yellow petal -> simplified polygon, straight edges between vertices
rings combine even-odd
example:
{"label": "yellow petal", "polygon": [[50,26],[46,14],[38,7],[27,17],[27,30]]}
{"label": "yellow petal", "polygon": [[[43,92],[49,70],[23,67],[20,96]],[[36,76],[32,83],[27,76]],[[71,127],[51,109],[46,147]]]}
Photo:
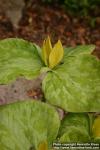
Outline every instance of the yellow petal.
{"label": "yellow petal", "polygon": [[45,39],[43,43],[42,54],[43,60],[45,63],[45,65],[48,65],[49,57],[50,53],[52,49],[51,40],[50,42],[50,37],[48,36],[46,40]]}
{"label": "yellow petal", "polygon": [[62,44],[60,40],[59,39],[57,43],[56,43],[49,56],[49,67],[52,68],[56,66],[62,59],[64,54],[64,52]]}
{"label": "yellow petal", "polygon": [[42,58],[45,64],[47,65],[47,60],[46,47],[46,43],[45,45],[46,41],[44,39],[42,50]]}
{"label": "yellow petal", "polygon": [[93,135],[96,137],[100,137],[100,116],[96,118],[94,122],[92,130],[93,130]]}
{"label": "yellow petal", "polygon": [[48,150],[48,145],[46,141],[45,141],[41,143],[40,142],[38,150]]}
{"label": "yellow petal", "polygon": [[46,50],[48,58],[49,58],[49,55],[52,50],[52,47],[50,37],[48,35],[46,42]]}

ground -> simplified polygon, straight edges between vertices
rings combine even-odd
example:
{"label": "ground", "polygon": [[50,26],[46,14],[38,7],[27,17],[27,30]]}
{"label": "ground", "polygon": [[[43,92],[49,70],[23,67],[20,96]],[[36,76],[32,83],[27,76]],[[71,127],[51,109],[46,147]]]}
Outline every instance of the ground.
{"label": "ground", "polygon": [[[18,28],[15,29],[11,23],[10,19],[4,14],[0,12],[0,39],[2,39],[10,37],[19,37],[36,43],[40,45],[41,46],[44,39],[49,34],[52,39],[53,44],[54,43],[60,38],[64,46],[73,46],[81,44],[95,44],[96,46],[94,53],[95,54],[100,58],[100,17],[96,16],[95,26],[90,21],[90,20],[89,16],[85,17],[77,17],[69,15],[68,13],[59,6],[55,6],[45,5],[35,0],[34,1],[33,5],[32,3],[26,6],[23,10],[23,14],[21,20],[20,20]],[[31,97],[37,98],[36,95],[37,94],[41,97],[40,85],[39,83],[39,88],[37,88],[38,83],[37,79],[35,83],[36,87],[34,87],[33,82],[23,79],[17,79],[16,82],[6,86],[1,84],[0,89],[0,103],[5,103],[5,99],[11,100],[12,102],[13,97],[13,95],[16,100],[20,99],[33,98]],[[32,97],[30,89],[35,89],[34,93],[33,91],[33,95]],[[24,94],[21,96],[22,92]]]}

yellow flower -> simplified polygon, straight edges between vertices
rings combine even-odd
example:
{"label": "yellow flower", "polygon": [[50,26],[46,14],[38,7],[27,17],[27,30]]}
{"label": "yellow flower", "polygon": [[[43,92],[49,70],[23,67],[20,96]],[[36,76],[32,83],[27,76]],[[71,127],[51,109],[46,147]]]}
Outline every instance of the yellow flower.
{"label": "yellow flower", "polygon": [[43,142],[39,144],[39,146],[38,150],[48,150],[48,145],[46,141],[43,141]]}
{"label": "yellow flower", "polygon": [[92,131],[93,129],[93,133],[95,137],[100,137],[100,116],[98,116],[95,120],[93,126]]}
{"label": "yellow flower", "polygon": [[49,36],[48,36],[46,40],[44,40],[42,50],[42,57],[45,64],[47,66],[52,69],[53,68],[62,60],[64,53],[63,47],[61,42],[59,39],[58,42],[54,45],[53,49],[51,43]]}

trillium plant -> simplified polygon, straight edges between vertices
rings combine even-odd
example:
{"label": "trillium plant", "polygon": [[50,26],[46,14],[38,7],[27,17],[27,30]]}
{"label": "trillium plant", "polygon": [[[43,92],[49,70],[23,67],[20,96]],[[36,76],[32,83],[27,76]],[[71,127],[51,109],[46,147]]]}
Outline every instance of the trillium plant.
{"label": "trillium plant", "polygon": [[[7,104],[0,107],[0,149],[3,150],[51,150],[56,149],[52,146],[54,142],[60,143],[73,142],[100,142],[100,115],[95,116],[92,112],[100,112],[100,60],[95,56],[91,54],[95,47],[96,46],[92,45],[85,45],[74,47],[63,47],[60,39],[53,47],[49,37],[46,38],[48,39],[44,40],[42,48],[37,45],[22,39],[14,38],[6,39],[0,41],[0,84],[8,84],[14,81],[19,77],[23,76],[24,78],[32,80],[43,74],[46,75],[42,81],[42,90],[45,98],[45,102],[32,100],[26,100],[22,102],[15,102],[11,104]],[[62,120],[60,119],[56,108],[61,108],[65,112],[70,112],[66,114]]]}

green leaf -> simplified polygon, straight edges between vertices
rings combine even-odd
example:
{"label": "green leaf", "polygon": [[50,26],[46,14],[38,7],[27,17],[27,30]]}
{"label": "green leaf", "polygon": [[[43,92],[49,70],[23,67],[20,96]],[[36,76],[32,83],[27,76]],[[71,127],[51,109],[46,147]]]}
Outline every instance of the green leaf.
{"label": "green leaf", "polygon": [[11,81],[16,79],[16,78],[20,76],[24,76],[28,79],[32,79],[39,75],[41,67],[43,66],[43,64],[40,57],[39,53],[39,49],[36,45],[24,40],[15,38],[10,38],[12,39],[8,39],[2,40],[0,42],[0,84],[5,84]]}
{"label": "green leaf", "polygon": [[61,143],[72,142],[88,142],[90,141],[90,137],[89,132],[90,132],[89,125],[89,119],[87,114],[75,114],[71,113],[67,115],[66,115],[64,119],[62,120],[60,129],[59,130],[59,135],[58,133],[59,140]]}
{"label": "green leaf", "polygon": [[62,108],[66,111],[73,112],[99,112],[100,110],[100,62],[95,56],[91,55],[91,53],[94,48],[94,46],[90,46],[79,46],[75,48],[71,48],[65,49],[65,54],[63,64],[60,65],[55,68],[55,70],[49,71],[47,75],[43,81],[42,86],[43,92],[44,90],[45,97],[49,103],[50,103],[57,106]]}
{"label": "green leaf", "polygon": [[52,143],[55,139],[57,135],[60,123],[58,114],[55,109],[47,104],[41,103],[43,102],[31,101],[25,101],[23,102],[18,102],[16,103],[3,106],[0,106],[0,149],[5,150],[29,150],[32,148],[35,150],[42,150],[43,147],[45,147],[44,143],[47,143],[48,145],[48,150],[49,150],[52,145]]}
{"label": "green leaf", "polygon": [[[58,142],[65,143],[77,143],[75,142],[82,143],[93,142],[100,143],[100,115],[96,117],[95,117],[92,112],[92,114],[82,113],[70,113],[66,115],[61,122],[61,124],[58,135]],[[94,122],[91,122],[91,120],[94,120]]]}
{"label": "green leaf", "polygon": [[86,54],[91,54],[92,52],[95,48],[95,46],[93,45],[83,45],[85,46],[82,45],[80,46],[78,46],[74,48],[73,47],[65,48],[65,53],[66,53],[64,58],[65,58],[65,62],[67,60],[66,57],[72,56],[70,57],[79,55],[83,54],[81,55]]}

